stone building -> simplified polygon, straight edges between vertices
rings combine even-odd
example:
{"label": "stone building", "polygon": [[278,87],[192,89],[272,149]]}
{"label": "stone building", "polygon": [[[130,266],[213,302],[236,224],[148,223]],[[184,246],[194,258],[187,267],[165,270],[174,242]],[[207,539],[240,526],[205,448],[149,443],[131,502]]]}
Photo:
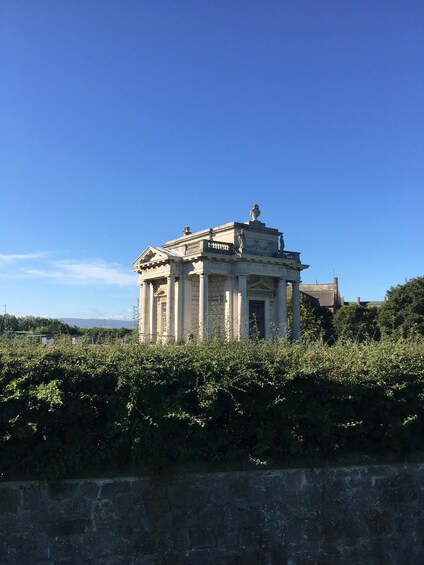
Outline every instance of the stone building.
{"label": "stone building", "polygon": [[[234,222],[192,233],[189,228],[184,228],[183,236],[167,242],[160,247],[149,246],[134,262],[133,269],[139,276],[140,295],[139,304],[139,332],[141,341],[184,341],[192,337],[198,337],[203,340],[218,334],[229,339],[252,336],[269,339],[277,335],[291,335],[295,340],[300,338],[300,312],[299,289],[301,271],[309,266],[300,262],[300,253],[285,250],[282,231],[268,227],[258,219],[261,210],[255,204],[250,212],[251,220],[244,223]],[[291,285],[292,299],[292,327],[287,329],[287,285]]]}
{"label": "stone building", "polygon": [[344,301],[340,294],[338,283],[338,277],[334,277],[332,283],[300,284],[300,291],[308,296],[316,306],[324,306],[333,313],[344,304]]}

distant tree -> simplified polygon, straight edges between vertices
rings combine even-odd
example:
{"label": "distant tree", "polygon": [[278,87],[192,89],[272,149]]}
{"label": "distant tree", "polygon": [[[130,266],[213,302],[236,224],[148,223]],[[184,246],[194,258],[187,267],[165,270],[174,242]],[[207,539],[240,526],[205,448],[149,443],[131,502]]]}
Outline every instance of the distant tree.
{"label": "distant tree", "polygon": [[133,329],[127,328],[118,328],[96,327],[90,328],[80,328],[80,335],[85,337],[86,340],[92,343],[100,344],[101,343],[105,343],[117,341],[125,341],[129,339],[135,333]]}
{"label": "distant tree", "polygon": [[19,329],[19,319],[17,318],[13,315],[7,314],[5,314],[0,316],[0,333],[12,331],[18,331]]}
{"label": "distant tree", "polygon": [[46,332],[55,335],[70,335],[74,333],[72,327],[65,323],[57,319],[48,319],[45,326],[48,331]]}
{"label": "distant tree", "polygon": [[336,332],[333,320],[333,314],[327,307],[321,306],[314,306],[314,313],[317,318],[319,322],[320,328],[320,337],[327,343],[333,343],[336,339]]}
{"label": "distant tree", "polygon": [[424,335],[424,276],[412,279],[405,284],[391,287],[387,294],[387,300],[380,309],[378,319],[379,326],[383,335],[389,335],[397,337],[408,337],[415,334]]}
{"label": "distant tree", "polygon": [[57,319],[30,316],[18,317],[9,314],[0,315],[0,333],[21,331],[30,332],[34,334],[48,334],[56,336],[59,335],[75,335],[79,332],[77,328],[73,328]]}
{"label": "distant tree", "polygon": [[377,322],[378,314],[378,309],[375,307],[364,307],[356,305],[347,305],[343,306],[334,313],[333,320],[334,325],[338,339],[351,340],[361,342],[371,340],[379,339],[380,335],[379,327]]}
{"label": "distant tree", "polygon": [[[332,343],[335,339],[335,331],[332,319],[332,313],[326,307],[320,306],[314,303],[313,299],[304,293],[300,293],[301,336],[303,341],[316,341],[321,339],[328,343]],[[288,327],[291,328],[292,320],[292,297],[289,296],[287,305],[288,317]]]}

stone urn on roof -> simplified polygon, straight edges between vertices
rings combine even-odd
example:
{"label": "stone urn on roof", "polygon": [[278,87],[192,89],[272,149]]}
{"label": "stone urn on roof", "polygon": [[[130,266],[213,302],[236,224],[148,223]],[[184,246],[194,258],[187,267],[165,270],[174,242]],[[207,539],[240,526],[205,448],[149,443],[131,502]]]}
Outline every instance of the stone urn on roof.
{"label": "stone urn on roof", "polygon": [[260,211],[258,204],[253,204],[251,209],[250,212],[250,216],[252,221],[257,221],[257,219],[259,216],[261,212]]}

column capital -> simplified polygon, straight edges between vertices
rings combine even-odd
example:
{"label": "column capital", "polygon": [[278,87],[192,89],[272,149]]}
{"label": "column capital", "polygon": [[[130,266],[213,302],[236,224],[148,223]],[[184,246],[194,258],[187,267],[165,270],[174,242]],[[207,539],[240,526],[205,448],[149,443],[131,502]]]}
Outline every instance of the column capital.
{"label": "column capital", "polygon": [[209,271],[209,261],[205,260],[201,262],[196,269],[198,275],[202,274],[206,275],[210,274]]}

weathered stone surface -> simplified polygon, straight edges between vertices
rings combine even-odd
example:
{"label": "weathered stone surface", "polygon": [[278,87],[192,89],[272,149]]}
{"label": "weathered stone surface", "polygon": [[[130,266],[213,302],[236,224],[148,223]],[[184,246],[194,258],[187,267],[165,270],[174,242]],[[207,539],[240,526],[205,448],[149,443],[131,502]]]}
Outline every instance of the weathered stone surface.
{"label": "weathered stone surface", "polygon": [[206,480],[204,485],[196,478],[194,482],[192,483],[186,480],[181,480],[174,484],[170,484],[168,488],[168,493],[169,501],[172,507],[180,507],[178,506],[186,507],[188,506],[198,508],[204,507],[208,502],[210,491],[210,486]]}
{"label": "weathered stone surface", "polygon": [[48,533],[50,536],[57,537],[65,536],[82,534],[90,529],[91,523],[90,519],[59,519],[57,523],[51,528]]}
{"label": "weathered stone surface", "polygon": [[2,493],[1,505],[0,507],[2,513],[16,513],[19,507],[21,498],[21,491],[17,488],[11,488]]}
{"label": "weathered stone surface", "polygon": [[105,499],[112,498],[116,499],[117,496],[123,494],[130,492],[132,487],[130,481],[124,482],[118,480],[114,480],[109,482],[104,482],[101,486],[98,496],[98,498],[103,498]]}
{"label": "weathered stone surface", "polygon": [[251,472],[181,475],[106,480],[66,481],[52,492],[46,484],[30,482],[0,484],[0,563],[7,565],[60,563],[89,565],[224,564],[339,564],[421,564],[424,551],[424,466],[419,464],[342,468],[298,469]]}

